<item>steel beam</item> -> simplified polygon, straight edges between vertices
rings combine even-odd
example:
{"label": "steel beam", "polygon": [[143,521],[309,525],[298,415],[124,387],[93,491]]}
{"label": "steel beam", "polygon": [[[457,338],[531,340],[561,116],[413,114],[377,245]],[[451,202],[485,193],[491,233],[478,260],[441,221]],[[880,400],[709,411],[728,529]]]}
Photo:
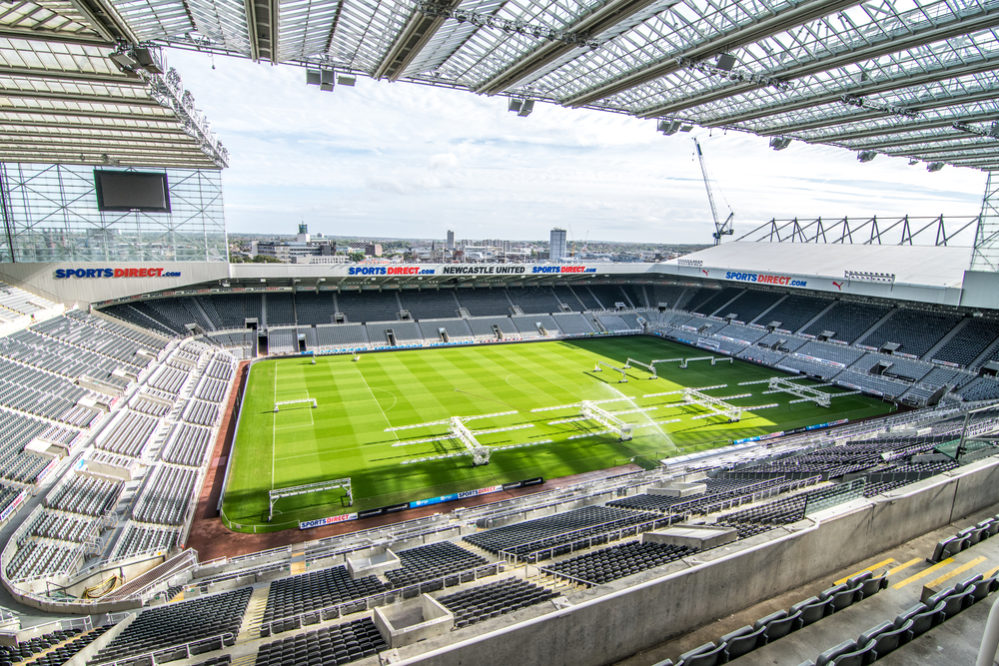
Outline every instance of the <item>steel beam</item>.
{"label": "steel beam", "polygon": [[[768,76],[785,80],[792,80],[927,44],[994,27],[999,16],[999,9],[993,8],[971,16],[958,17],[943,25],[931,25],[922,29],[894,35],[879,43],[865,45],[859,48],[825,57],[795,67],[767,72]],[[762,83],[750,81],[738,83],[729,87],[658,105],[639,112],[640,117],[646,118],[675,113],[765,87]]]}
{"label": "steel beam", "polygon": [[642,67],[616,79],[605,81],[589,89],[560,101],[564,106],[579,107],[587,105],[678,71],[682,68],[681,60],[701,60],[754,42],[848,7],[859,4],[858,0],[808,0],[790,9],[761,19],[751,24],[734,30],[675,54],[671,54],[669,58]]}
{"label": "steel beam", "polygon": [[[999,58],[993,57],[974,62],[939,68],[931,71],[902,76],[893,77],[848,89],[805,97],[787,102],[729,115],[698,123],[706,127],[730,126],[763,118],[840,101],[841,97],[848,94],[859,97],[927,84],[969,75],[991,71],[999,67]],[[951,104],[960,104],[962,100],[956,99]]]}
{"label": "steel beam", "polygon": [[[419,9],[414,9],[404,28],[397,34],[393,43],[374,72],[374,78],[379,79],[383,78],[393,81],[398,80],[406,69],[432,38],[447,19],[443,16],[433,16],[422,13]],[[440,5],[443,10],[448,11],[456,9],[462,0],[448,0]]]}
{"label": "steel beam", "polygon": [[[476,93],[492,95],[502,92],[508,89],[559,59],[575,51],[585,53],[588,47],[552,41],[544,44],[494,75],[475,89]],[[655,0],[617,0],[608,3],[575,23],[565,28],[575,33],[594,36],[604,32],[644,9]]]}

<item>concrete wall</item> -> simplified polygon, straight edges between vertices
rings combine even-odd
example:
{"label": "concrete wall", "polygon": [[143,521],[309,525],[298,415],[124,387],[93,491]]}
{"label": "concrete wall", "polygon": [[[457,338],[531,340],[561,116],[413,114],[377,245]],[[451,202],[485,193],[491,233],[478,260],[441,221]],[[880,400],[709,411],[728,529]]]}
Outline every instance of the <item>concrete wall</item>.
{"label": "concrete wall", "polygon": [[601,596],[594,590],[594,599],[449,646],[433,639],[400,651],[405,663],[463,664],[480,663],[516,663],[526,666],[551,664],[551,655],[559,654],[559,662],[581,666],[602,664],[621,659],[723,616],[775,596],[871,556],[999,501],[999,459],[991,458],[873,501],[857,501],[845,509],[833,509],[804,522],[804,528],[767,541],[764,535],[740,544],[722,547],[681,564],[678,571]]}
{"label": "concrete wall", "polygon": [[999,309],[999,273],[992,272],[966,271],[964,277],[961,305],[967,307],[972,307],[986,309]]}

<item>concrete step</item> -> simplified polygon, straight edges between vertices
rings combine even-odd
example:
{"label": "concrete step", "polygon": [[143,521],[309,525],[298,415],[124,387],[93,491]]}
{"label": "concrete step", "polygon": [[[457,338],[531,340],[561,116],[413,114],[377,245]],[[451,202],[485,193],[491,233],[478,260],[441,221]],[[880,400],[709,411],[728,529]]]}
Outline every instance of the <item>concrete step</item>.
{"label": "concrete step", "polygon": [[243,621],[236,639],[237,644],[246,641],[260,638],[259,629],[267,602],[270,587],[269,584],[255,588],[248,603],[246,612],[244,614]]}

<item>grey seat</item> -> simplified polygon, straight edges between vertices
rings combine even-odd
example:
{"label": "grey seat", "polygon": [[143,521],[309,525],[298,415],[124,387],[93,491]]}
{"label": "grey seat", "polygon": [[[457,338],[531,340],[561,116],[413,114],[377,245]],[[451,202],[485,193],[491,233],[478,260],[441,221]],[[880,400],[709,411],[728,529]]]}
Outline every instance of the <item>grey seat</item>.
{"label": "grey seat", "polygon": [[822,591],[818,596],[819,599],[822,600],[829,598],[849,588],[847,583],[841,583],[841,584],[829,587]]}
{"label": "grey seat", "polygon": [[767,641],[766,626],[756,628],[748,625],[721,637],[721,643],[723,643],[729,659],[734,659],[750,652],[765,644]]}
{"label": "grey seat", "polygon": [[815,666],[826,666],[835,663],[835,659],[840,656],[856,650],[856,642],[848,640],[821,653],[815,661]]}
{"label": "grey seat", "polygon": [[875,649],[876,642],[872,639],[862,646],[857,643],[857,649],[838,656],[832,663],[836,666],[866,666],[872,663],[878,658]]}
{"label": "grey seat", "polygon": [[771,642],[787,635],[803,626],[803,622],[801,618],[802,614],[800,610],[789,615],[784,611],[780,612],[785,614],[781,617],[770,620],[765,624],[766,630],[767,642]]}
{"label": "grey seat", "polygon": [[912,623],[911,630],[913,637],[919,636],[938,624],[942,621],[944,615],[943,610],[947,600],[941,600],[937,605],[931,608],[927,607],[922,611],[915,614],[910,618]]}
{"label": "grey seat", "polygon": [[727,659],[727,655],[723,644],[717,646],[713,643],[707,643],[680,655],[680,660],[676,666],[713,666],[726,663]]}
{"label": "grey seat", "polygon": [[939,562],[952,555],[959,553],[967,547],[970,541],[970,537],[966,536],[956,535],[939,542],[938,542],[930,559],[931,562]]}
{"label": "grey seat", "polygon": [[830,612],[832,601],[831,597],[824,600],[816,600],[810,604],[798,606],[798,605],[792,607],[792,611],[800,610],[801,614],[802,626],[806,626],[823,618]]}
{"label": "grey seat", "polygon": [[[892,623],[887,623],[891,628],[871,637],[875,642],[874,650],[878,657],[885,655],[911,640],[912,634],[911,628],[913,624],[912,620],[906,620],[902,626],[896,628]],[[861,640],[866,636],[862,635]]]}
{"label": "grey seat", "polygon": [[840,591],[830,597],[831,607],[831,611],[835,612],[843,609],[862,599],[862,591],[863,583],[858,583],[854,586]]}
{"label": "grey seat", "polygon": [[987,579],[976,580],[967,586],[972,589],[972,603],[983,600],[989,593],[999,590],[999,580],[994,576]]}

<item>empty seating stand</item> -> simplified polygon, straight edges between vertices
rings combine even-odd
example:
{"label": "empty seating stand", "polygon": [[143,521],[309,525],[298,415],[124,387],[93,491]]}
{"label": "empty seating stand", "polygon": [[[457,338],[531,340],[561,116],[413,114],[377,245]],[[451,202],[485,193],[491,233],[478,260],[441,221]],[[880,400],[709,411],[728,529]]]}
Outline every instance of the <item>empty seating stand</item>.
{"label": "empty seating stand", "polygon": [[94,633],[98,630],[85,632],[81,629],[74,628],[68,629],[60,629],[26,640],[18,642],[12,646],[0,645],[0,663],[5,665],[17,662],[36,664],[46,664],[65,663],[65,661],[50,660],[42,661],[41,657],[31,660],[34,655],[48,650],[54,646],[67,646],[58,648],[58,655],[54,651],[47,654],[46,657],[55,653],[57,657],[65,657],[66,660],[80,648],[74,649],[70,647],[67,642],[75,637],[91,636],[88,643],[105,631],[105,627],[101,627],[99,633]]}
{"label": "empty seating stand", "polygon": [[[206,640],[205,651],[220,648],[221,644],[208,643],[207,639],[222,637],[225,645],[233,645],[239,630],[253,588],[246,587],[238,590],[202,597],[187,601],[146,609],[88,663],[97,664],[121,660],[131,656],[155,653],[157,662],[168,661],[186,656],[185,644]],[[190,652],[198,652],[197,647]]]}
{"label": "empty seating stand", "polygon": [[589,585],[597,585],[609,582],[671,562],[696,552],[695,548],[655,543],[644,543],[633,541],[577,556],[545,567],[545,571],[578,583]]}
{"label": "empty seating stand", "polygon": [[551,590],[518,578],[511,578],[504,580],[463,590],[437,599],[443,605],[455,615],[455,628],[460,628],[486,620],[555,598],[558,594]]}
{"label": "empty seating stand", "polygon": [[656,517],[647,513],[602,506],[590,506],[529,521],[517,523],[465,536],[465,540],[492,553],[505,552],[516,555],[525,555],[546,549],[549,557],[573,551],[575,543],[584,548],[594,537],[628,526],[651,521]]}
{"label": "empty seating stand", "polygon": [[[397,553],[402,565],[400,568],[385,571],[385,575],[389,582],[389,588],[395,589],[433,580],[488,564],[487,560],[450,542],[442,542],[401,551]],[[459,584],[460,576],[455,576],[444,583],[451,585]]]}
{"label": "empty seating stand", "polygon": [[344,664],[377,654],[388,647],[372,620],[367,617],[342,624],[321,629],[261,645],[256,656],[256,666],[283,666],[291,664],[323,666]]}
{"label": "empty seating stand", "polygon": [[901,612],[892,620],[886,620],[861,633],[856,640],[847,640],[822,652],[814,662],[804,662],[816,666],[863,666],[883,657],[971,606],[999,588],[999,582],[995,577],[983,578],[982,574],[975,574],[966,577],[956,583]]}
{"label": "empty seating stand", "polygon": [[[301,615],[332,607],[384,592],[386,587],[374,576],[352,579],[346,568],[342,565],[277,580],[271,583],[262,622],[262,635],[298,628],[302,623]],[[347,606],[341,612],[333,611],[323,615],[332,617],[364,609],[366,605],[362,602],[355,608]],[[319,620],[317,618],[305,618],[306,622]]]}

